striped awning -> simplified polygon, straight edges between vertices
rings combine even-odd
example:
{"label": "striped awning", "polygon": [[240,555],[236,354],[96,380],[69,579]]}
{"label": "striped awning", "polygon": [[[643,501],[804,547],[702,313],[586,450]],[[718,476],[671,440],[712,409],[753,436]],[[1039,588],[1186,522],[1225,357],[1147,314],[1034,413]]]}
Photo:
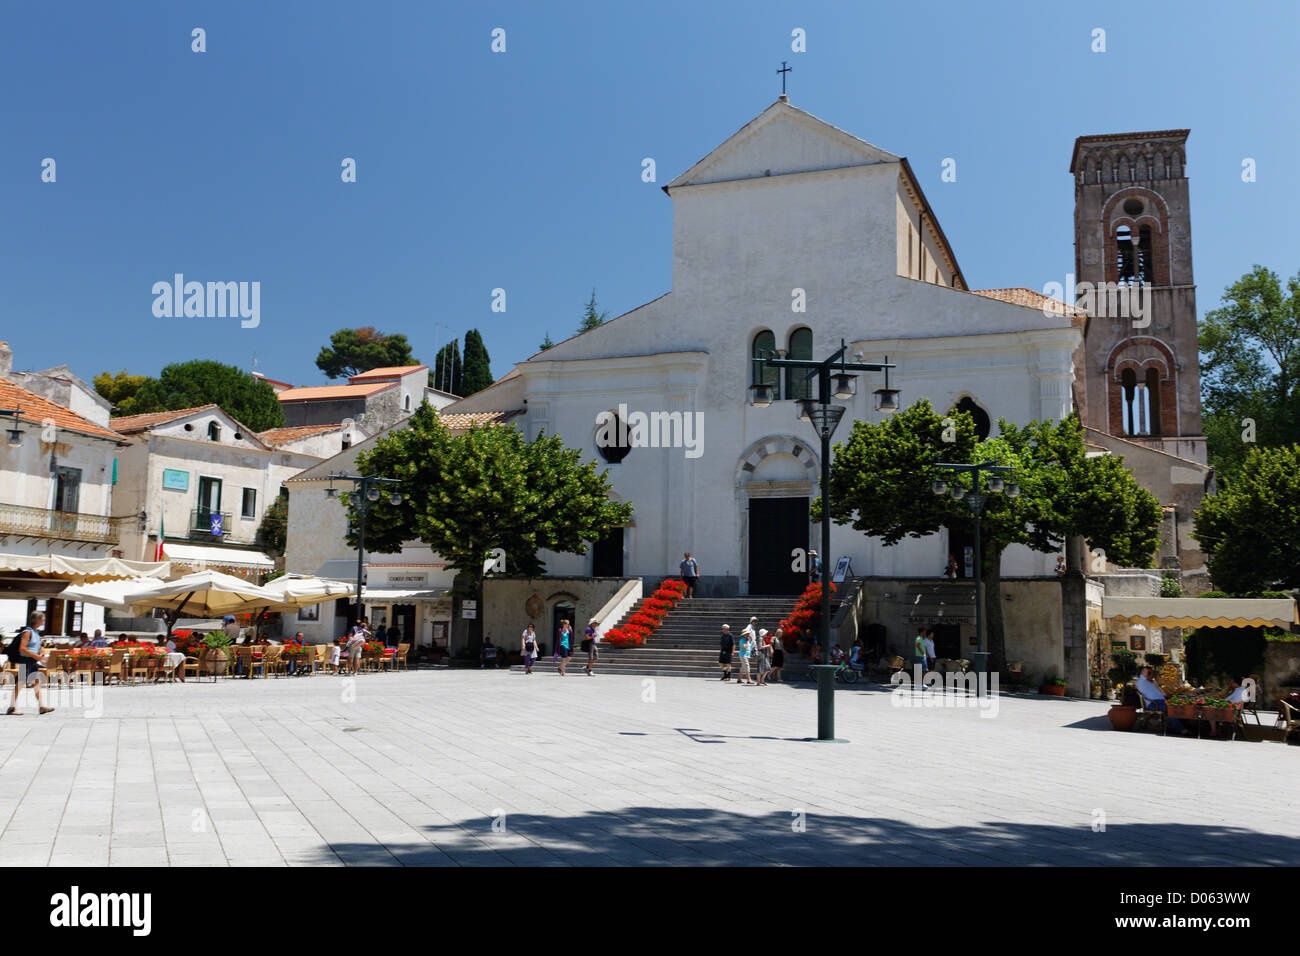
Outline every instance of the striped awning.
{"label": "striped awning", "polygon": [[1295,600],[1289,599],[1201,598],[1142,598],[1105,596],[1103,600],[1103,617],[1118,623],[1151,627],[1275,627],[1287,629],[1294,623],[1300,623]]}

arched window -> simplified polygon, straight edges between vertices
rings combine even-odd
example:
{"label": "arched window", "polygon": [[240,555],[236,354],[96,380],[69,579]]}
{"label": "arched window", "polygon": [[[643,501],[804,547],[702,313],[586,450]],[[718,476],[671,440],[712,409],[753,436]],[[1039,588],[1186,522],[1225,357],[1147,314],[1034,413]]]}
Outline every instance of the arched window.
{"label": "arched window", "polygon": [[1147,433],[1156,436],[1161,435],[1160,394],[1160,378],[1158,369],[1149,366],[1146,373],[1146,393],[1148,397],[1149,416]]}
{"label": "arched window", "polygon": [[1137,277],[1137,251],[1130,228],[1126,225],[1121,225],[1116,230],[1116,251],[1117,281],[1121,283],[1136,281]]}
{"label": "arched window", "polygon": [[1158,372],[1154,369],[1149,369],[1146,377],[1139,379],[1133,368],[1125,368],[1121,374],[1123,428],[1126,434],[1134,436],[1145,436],[1153,434],[1151,425],[1153,408],[1151,383],[1153,373],[1158,387]]}
{"label": "arched window", "polygon": [[780,369],[768,366],[760,367],[759,358],[767,358],[774,357],[776,345],[774,333],[767,330],[759,331],[754,337],[751,352],[751,384],[767,384],[773,386],[775,399],[783,398],[780,393]]}
{"label": "arched window", "polygon": [[[789,399],[813,398],[813,382],[809,379],[805,370],[795,369],[787,369],[785,397]],[[789,357],[793,359],[811,360],[813,356],[813,335],[811,329],[804,327],[793,331],[789,338]]]}
{"label": "arched window", "polygon": [[408,393],[404,398],[404,410],[408,412],[411,411],[411,397]]}
{"label": "arched window", "polygon": [[982,408],[969,396],[965,396],[955,405],[953,410],[957,412],[964,412],[970,415],[974,422],[978,438],[982,441],[989,437],[991,430],[991,419],[987,412]]}
{"label": "arched window", "polygon": [[210,421],[208,427],[208,439],[214,441],[220,441],[221,433],[221,428],[219,423],[215,421]]}

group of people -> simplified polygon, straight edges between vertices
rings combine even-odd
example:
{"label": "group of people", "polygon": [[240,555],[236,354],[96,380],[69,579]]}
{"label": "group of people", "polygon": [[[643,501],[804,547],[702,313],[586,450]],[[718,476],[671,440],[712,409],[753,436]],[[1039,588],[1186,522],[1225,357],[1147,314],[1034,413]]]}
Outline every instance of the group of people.
{"label": "group of people", "polygon": [[[1165,693],[1155,681],[1155,668],[1147,664],[1140,671],[1134,686],[1144,702],[1144,709],[1168,714],[1168,701]],[[1254,699],[1255,677],[1245,679],[1231,677],[1232,688],[1226,699],[1229,703],[1239,705]],[[1191,732],[1179,718],[1167,717],[1168,730],[1183,736],[1190,736]],[[1210,720],[1210,732],[1212,736],[1216,734],[1218,722]],[[1251,683],[1251,691],[1247,692],[1246,681]]]}
{"label": "group of people", "polygon": [[783,632],[779,627],[774,633],[758,628],[758,617],[751,617],[738,640],[731,634],[730,625],[722,624],[720,642],[719,665],[722,672],[720,680],[725,682],[731,679],[734,659],[738,666],[737,683],[764,686],[770,681],[779,683],[785,660],[785,650],[782,638]]}
{"label": "group of people", "polygon": [[[560,676],[566,676],[569,659],[573,656],[573,630],[570,620],[563,619],[557,632],[552,659]],[[584,637],[579,646],[586,655],[585,673],[589,676],[594,676],[595,666],[599,659],[599,645],[601,638],[598,619],[592,617],[584,632]],[[526,674],[532,674],[534,665],[539,655],[540,647],[533,624],[529,622],[521,633],[521,648]]]}

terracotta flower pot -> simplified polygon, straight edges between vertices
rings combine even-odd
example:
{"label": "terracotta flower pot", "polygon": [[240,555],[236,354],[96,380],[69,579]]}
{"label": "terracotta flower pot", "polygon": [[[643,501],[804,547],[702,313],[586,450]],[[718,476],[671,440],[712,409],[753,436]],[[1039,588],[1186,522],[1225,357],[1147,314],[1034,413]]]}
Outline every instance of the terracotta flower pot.
{"label": "terracotta flower pot", "polygon": [[1112,725],[1113,729],[1121,731],[1130,731],[1135,725],[1137,717],[1136,708],[1119,704],[1115,704],[1108,710],[1108,717]]}
{"label": "terracotta flower pot", "polygon": [[1188,719],[1195,719],[1198,715],[1198,705],[1194,704],[1169,704],[1167,707],[1167,717],[1183,720]]}
{"label": "terracotta flower pot", "polygon": [[1066,688],[1064,685],[1048,684],[1042,684],[1039,689],[1039,694],[1064,697]]}

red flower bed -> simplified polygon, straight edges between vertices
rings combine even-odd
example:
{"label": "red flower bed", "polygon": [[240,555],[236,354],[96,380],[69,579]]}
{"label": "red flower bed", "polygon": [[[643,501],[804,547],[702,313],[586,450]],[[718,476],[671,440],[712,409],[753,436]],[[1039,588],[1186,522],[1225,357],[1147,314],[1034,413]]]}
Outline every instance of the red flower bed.
{"label": "red flower bed", "polygon": [[[779,625],[783,632],[783,639],[787,641],[802,640],[812,641],[819,635],[822,594],[822,584],[812,583],[807,586],[789,617],[781,621]],[[833,582],[830,586],[832,595],[836,592]]]}
{"label": "red flower bed", "polygon": [[667,579],[656,590],[642,600],[623,624],[608,631],[603,637],[603,641],[613,647],[635,647],[643,645],[658,626],[671,608],[685,595],[686,586],[678,579]]}

